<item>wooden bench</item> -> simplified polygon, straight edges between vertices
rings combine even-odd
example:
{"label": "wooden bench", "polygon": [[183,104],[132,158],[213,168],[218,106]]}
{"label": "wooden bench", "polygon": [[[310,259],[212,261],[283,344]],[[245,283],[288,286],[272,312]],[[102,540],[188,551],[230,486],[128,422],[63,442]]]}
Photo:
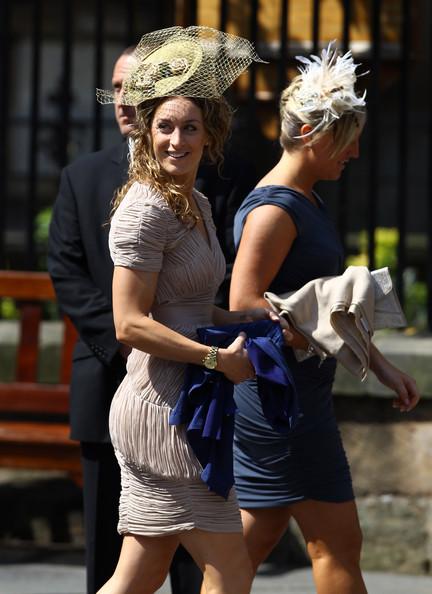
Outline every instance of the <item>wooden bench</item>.
{"label": "wooden bench", "polygon": [[69,409],[69,384],[70,380],[72,352],[77,336],[75,328],[66,316],[63,320],[63,339],[61,347],[61,359],[58,384],[38,383],[37,378],[39,347],[39,336],[41,325],[43,301],[56,301],[53,285],[47,273],[34,272],[0,271],[0,298],[7,297],[13,298],[16,302],[19,313],[20,336],[17,349],[15,374],[13,382],[0,382],[0,467],[55,470],[66,471],[77,483],[81,485],[81,472],[79,443],[69,439],[68,413]]}

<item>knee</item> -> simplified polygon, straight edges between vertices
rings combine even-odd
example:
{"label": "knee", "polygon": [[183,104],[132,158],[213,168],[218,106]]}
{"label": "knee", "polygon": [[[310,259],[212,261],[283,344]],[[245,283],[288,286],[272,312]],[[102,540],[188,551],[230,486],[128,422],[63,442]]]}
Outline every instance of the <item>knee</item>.
{"label": "knee", "polygon": [[262,531],[249,534],[246,535],[246,542],[254,574],[256,573],[260,564],[264,561],[273,550],[279,541],[281,536],[276,531],[268,530],[262,530]]}
{"label": "knee", "polygon": [[323,560],[335,561],[340,564],[347,565],[359,565],[363,539],[361,529],[357,528],[344,535],[337,535],[336,539],[324,540],[319,539],[308,543],[308,552],[312,562]]}
{"label": "knee", "polygon": [[[145,576],[143,573],[132,575],[130,573],[116,572],[111,580],[120,590],[124,589],[131,594],[153,594],[160,589],[163,585],[167,576],[167,572],[161,568],[154,567],[151,571],[146,571]],[[113,591],[117,591],[115,587]]]}
{"label": "knee", "polygon": [[263,531],[262,533],[256,536],[256,538],[251,538],[247,539],[248,544],[250,543],[254,548],[265,556],[274,548],[278,541],[278,535],[274,535],[271,531]]}
{"label": "knee", "polygon": [[162,570],[158,571],[157,570],[149,574],[146,575],[143,581],[141,581],[139,593],[142,594],[143,592],[147,592],[152,594],[162,588],[167,576],[167,572]]}
{"label": "knee", "polygon": [[200,593],[215,594],[222,591],[228,594],[248,594],[251,590],[253,578],[252,568],[246,570],[244,566],[243,566],[240,571],[225,571],[222,575],[220,572],[216,574],[212,571],[205,570],[203,586]]}

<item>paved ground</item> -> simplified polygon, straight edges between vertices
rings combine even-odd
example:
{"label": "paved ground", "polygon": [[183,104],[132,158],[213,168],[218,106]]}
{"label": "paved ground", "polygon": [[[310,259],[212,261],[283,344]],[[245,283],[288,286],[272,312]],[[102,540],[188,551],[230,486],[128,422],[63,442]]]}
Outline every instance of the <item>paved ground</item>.
{"label": "paved ground", "polygon": [[[4,563],[0,560],[0,594],[84,594],[84,567],[80,564],[74,564],[73,559],[71,564],[40,562],[26,562]],[[315,594],[310,569],[297,569],[274,575],[258,575],[254,583],[252,594]],[[373,572],[364,574],[369,594],[432,594],[432,578],[419,576],[395,575]],[[161,590],[157,594],[170,594],[170,589],[167,582]]]}

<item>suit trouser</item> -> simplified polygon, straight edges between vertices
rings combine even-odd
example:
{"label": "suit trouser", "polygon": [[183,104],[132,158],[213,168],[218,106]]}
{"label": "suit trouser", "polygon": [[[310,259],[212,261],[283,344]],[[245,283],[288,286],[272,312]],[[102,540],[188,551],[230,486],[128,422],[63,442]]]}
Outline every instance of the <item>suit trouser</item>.
{"label": "suit trouser", "polygon": [[85,553],[87,580],[87,594],[95,594],[112,575],[118,562],[122,539],[117,531],[120,490],[120,470],[111,444],[81,442],[81,457],[84,483],[83,491],[86,549]]}
{"label": "suit trouser", "polygon": [[[81,442],[81,454],[84,484],[83,492],[85,524],[86,552],[87,594],[95,594],[113,574],[118,561],[122,539],[117,530],[120,491],[121,487],[120,470],[111,444]],[[199,594],[202,577],[200,571],[190,556],[183,547],[179,547],[173,559],[170,569],[170,578],[172,594]]]}

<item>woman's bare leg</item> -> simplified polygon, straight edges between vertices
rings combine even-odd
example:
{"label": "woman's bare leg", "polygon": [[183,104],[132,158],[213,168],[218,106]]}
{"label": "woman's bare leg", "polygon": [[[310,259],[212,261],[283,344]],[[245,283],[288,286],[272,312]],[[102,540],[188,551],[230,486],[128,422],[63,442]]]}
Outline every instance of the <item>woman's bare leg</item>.
{"label": "woman's bare leg", "polygon": [[278,543],[288,527],[290,516],[296,520],[303,534],[312,563],[314,578],[318,594],[367,594],[360,568],[360,557],[362,538],[355,502],[331,503],[308,500],[285,507],[242,510],[244,534],[254,573]]}
{"label": "woman's bare leg", "polygon": [[368,594],[360,571],[360,560],[362,537],[355,501],[340,503],[329,503],[312,500],[308,500],[290,506],[291,513],[297,522],[304,536],[312,562],[314,579],[316,584],[317,594]]}
{"label": "woman's bare leg", "polygon": [[241,510],[244,534],[246,544],[252,565],[254,574],[255,574],[259,566],[267,557],[282,537],[287,529],[291,515],[289,507],[276,507],[278,508],[246,509]]}
{"label": "woman's bare leg", "polygon": [[120,556],[115,572],[108,582],[99,590],[98,594],[152,594],[160,588],[166,579],[171,561],[179,542],[179,536],[150,537],[131,535],[126,535],[123,540]]}
{"label": "woman's bare leg", "polygon": [[215,533],[196,529],[188,532],[183,532],[180,536],[180,541],[189,552],[203,572],[203,586],[202,591],[206,594],[249,594],[253,580],[252,568],[242,533]]}

